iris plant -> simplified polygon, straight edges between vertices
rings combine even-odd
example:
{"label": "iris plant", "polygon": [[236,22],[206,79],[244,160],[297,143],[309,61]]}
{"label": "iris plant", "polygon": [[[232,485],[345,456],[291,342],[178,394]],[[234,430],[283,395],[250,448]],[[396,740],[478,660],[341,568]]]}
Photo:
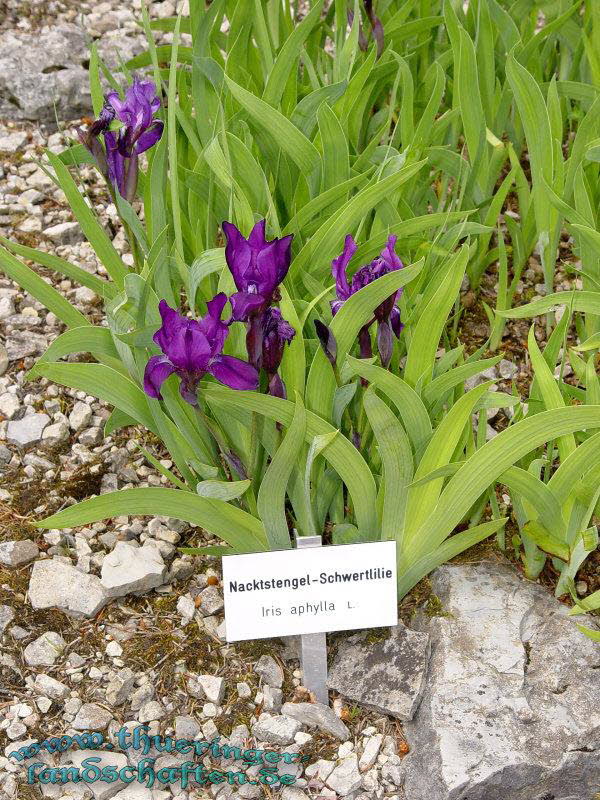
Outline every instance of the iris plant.
{"label": "iris plant", "polygon": [[[337,299],[331,302],[332,315],[336,314],[350,296],[375,280],[395,270],[403,268],[403,264],[395,252],[396,236],[390,234],[386,246],[379,256],[369,263],[360,267],[349,282],[347,276],[348,265],[357,248],[352,236],[347,234],[342,254],[332,261],[332,273],[336,283]],[[360,356],[367,359],[372,356],[370,329],[373,322],[377,321],[377,342],[381,363],[386,367],[390,364],[393,348],[393,332],[398,338],[403,327],[400,318],[400,312],[397,302],[401,294],[399,289],[374,309],[374,317],[359,331]]]}
{"label": "iris plant", "polygon": [[262,352],[262,366],[268,376],[268,390],[271,395],[286,398],[285,386],[279,375],[278,370],[282,360],[285,344],[291,342],[295,334],[295,330],[283,317],[279,309],[275,308],[268,308],[264,314]]}
{"label": "iris plant", "polygon": [[279,286],[286,276],[290,266],[292,235],[267,240],[265,235],[266,219],[255,224],[247,240],[232,223],[226,221],[221,224],[227,240],[225,251],[226,261],[238,291],[231,296],[232,320],[245,322],[247,327],[246,343],[249,361],[257,370],[264,369],[268,376],[268,389],[270,394],[285,397],[285,388],[277,372],[282,359],[285,342],[289,343],[295,334],[294,330],[273,305],[280,299]]}
{"label": "iris plant", "polygon": [[[123,100],[116,91],[109,92],[105,97],[105,104],[97,120],[92,124],[87,132],[79,131],[79,136],[83,144],[93,155],[100,170],[115,191],[130,202],[134,199],[138,180],[138,156],[153,146],[161,137],[163,130],[163,122],[154,117],[161,106],[154,82],[135,78],[132,85],[127,88]],[[114,119],[122,124],[117,130],[110,130]],[[99,141],[99,134],[103,134],[105,149],[103,149]]]}
{"label": "iris plant", "polygon": [[[220,292],[207,305],[207,314],[199,320],[189,319],[168,306],[164,299],[158,304],[163,326],[152,337],[163,353],[151,357],[145,369],[144,388],[149,397],[160,398],[161,384],[174,372],[180,379],[180,394],[189,403],[197,407],[197,387],[202,377],[208,373],[224,384],[236,389],[258,389],[260,370],[266,372],[268,393],[285,398],[285,387],[278,373],[286,343],[293,339],[295,331],[273,304],[280,298],[279,287],[289,268],[292,236],[267,241],[265,234],[265,219],[256,224],[247,240],[232,223],[224,222],[222,227],[227,237],[226,260],[238,290],[229,299],[233,313],[227,323],[220,318],[229,298]],[[397,237],[391,235],[379,257],[359,268],[349,283],[347,276],[348,265],[357,248],[352,236],[347,235],[342,255],[332,261],[332,270],[336,283],[337,299],[331,302],[332,314],[336,314],[351,295],[378,278],[404,266],[394,250]],[[359,339],[361,358],[372,356],[370,326],[377,321],[377,342],[382,365],[389,366],[393,347],[392,332],[398,337],[402,328],[398,305],[399,289],[374,309],[372,320],[360,330]],[[249,362],[221,353],[231,325],[235,321],[245,322],[247,327],[247,347]],[[335,341],[328,327],[318,322],[316,331],[328,356],[335,364]]]}
{"label": "iris plant", "polygon": [[222,354],[223,347],[229,332],[229,326],[221,320],[221,315],[228,298],[224,293],[218,293],[207,305],[207,314],[199,320],[190,319],[180,314],[163,300],[158,304],[163,326],[152,337],[164,354],[152,356],[146,366],[144,378],[144,389],[150,397],[161,398],[160,391],[163,382],[174,372],[180,379],[180,393],[184,400],[197,407],[197,386],[202,377],[208,373],[224,384],[235,389],[256,389],[258,385],[258,374],[255,368],[241,359]]}

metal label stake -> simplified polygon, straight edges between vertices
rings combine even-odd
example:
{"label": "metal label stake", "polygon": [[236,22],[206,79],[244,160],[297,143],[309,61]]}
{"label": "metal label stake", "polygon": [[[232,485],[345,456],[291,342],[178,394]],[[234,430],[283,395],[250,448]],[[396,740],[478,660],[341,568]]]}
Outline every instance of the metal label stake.
{"label": "metal label stake", "polygon": [[[316,697],[317,701],[327,706],[329,703],[327,685],[327,663],[326,632],[300,635],[301,666],[303,673],[303,685],[311,691]],[[299,536],[295,533],[297,548],[321,547],[322,543],[321,535],[309,536]]]}

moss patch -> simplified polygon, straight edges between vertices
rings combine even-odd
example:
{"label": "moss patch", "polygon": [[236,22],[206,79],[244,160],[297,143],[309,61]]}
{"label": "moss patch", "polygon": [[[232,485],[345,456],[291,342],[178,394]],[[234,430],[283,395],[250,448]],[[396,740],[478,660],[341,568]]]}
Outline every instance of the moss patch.
{"label": "moss patch", "polygon": [[425,605],[424,611],[427,616],[431,618],[434,617],[452,617],[453,615],[449,612],[445,611],[440,600],[433,592],[429,597]]}
{"label": "moss patch", "polygon": [[20,783],[18,787],[18,796],[19,800],[38,800],[42,796],[39,790],[33,786],[26,783]]}
{"label": "moss patch", "polygon": [[[45,505],[47,514],[53,513],[64,502],[64,498],[71,497],[78,501],[100,493],[102,477],[107,470],[107,466],[99,458],[91,460],[77,469],[70,477],[64,480],[44,480],[24,481],[20,470],[13,470],[6,475],[3,485],[11,494],[11,506],[0,505],[0,533],[3,525],[3,511],[10,518],[10,525],[25,524],[29,525],[29,533],[27,538],[31,538],[31,530],[37,532],[27,519],[36,507]],[[69,450],[69,443],[64,443],[45,452],[50,460]],[[97,467],[96,471],[90,472],[93,466]]]}

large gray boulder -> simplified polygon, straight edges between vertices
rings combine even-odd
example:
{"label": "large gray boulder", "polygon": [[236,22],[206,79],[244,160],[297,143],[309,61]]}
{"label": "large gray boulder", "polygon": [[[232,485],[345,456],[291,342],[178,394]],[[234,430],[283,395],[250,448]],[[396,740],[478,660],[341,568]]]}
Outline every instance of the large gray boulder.
{"label": "large gray boulder", "polygon": [[[0,118],[19,120],[30,120],[51,123],[75,119],[90,113],[92,108],[87,67],[90,56],[88,42],[89,38],[83,29],[72,23],[59,23],[32,33],[13,30],[8,30],[0,34]],[[117,67],[121,60],[126,61],[145,48],[140,37],[130,37],[117,34],[103,37],[98,44],[99,54],[111,69]]]}
{"label": "large gray boulder", "polygon": [[83,64],[90,58],[84,33],[77,25],[65,23],[43,29],[35,34],[9,30],[0,35],[0,117],[49,122],[55,121],[55,106],[59,119],[75,118],[88,112],[91,107],[89,79]]}
{"label": "large gray boulder", "polygon": [[366,634],[353,634],[340,644],[328,677],[328,686],[346,698],[363,706],[402,720],[408,720],[412,718],[420,702],[425,686],[426,674],[429,657],[429,637],[426,633],[410,630],[401,624],[392,629],[390,637],[370,643]]}
{"label": "large gray boulder", "polygon": [[446,615],[420,621],[431,637],[432,651],[426,688],[415,718],[403,726],[412,751],[402,763],[406,768],[405,793],[412,800],[590,800],[600,787],[600,647],[581,634],[563,606],[538,585],[521,578],[509,564],[486,563],[440,567],[431,577],[432,585]]}

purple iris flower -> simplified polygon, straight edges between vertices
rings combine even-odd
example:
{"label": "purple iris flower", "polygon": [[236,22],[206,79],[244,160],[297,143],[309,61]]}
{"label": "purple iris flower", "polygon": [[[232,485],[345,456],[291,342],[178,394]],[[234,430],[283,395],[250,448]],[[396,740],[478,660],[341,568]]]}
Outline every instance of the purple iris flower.
{"label": "purple iris flower", "polygon": [[[105,96],[105,105],[99,117],[86,133],[79,132],[80,139],[95,157],[101,171],[119,193],[130,202],[134,199],[138,178],[138,156],[155,144],[161,137],[164,125],[162,121],[154,118],[154,114],[160,109],[160,102],[154,82],[135,78],[133,84],[127,88],[123,101],[115,90]],[[118,131],[109,131],[109,126],[116,117],[123,125]],[[106,152],[103,152],[97,138],[101,132],[104,137]]]}
{"label": "purple iris flower", "polygon": [[144,378],[144,390],[150,397],[161,398],[160,391],[163,382],[174,372],[181,379],[180,392],[184,400],[194,406],[198,405],[196,394],[199,381],[207,372],[228,387],[241,390],[258,388],[258,373],[249,363],[221,353],[229,331],[229,326],[220,319],[228,297],[223,293],[218,293],[207,305],[208,313],[199,320],[193,320],[179,314],[177,310],[170,308],[164,299],[159,306],[163,326],[153,335],[154,342],[161,348],[163,355],[152,356],[146,366]]}
{"label": "purple iris flower", "polygon": [[[378,278],[404,266],[394,250],[397,236],[390,234],[385,248],[377,258],[358,269],[349,284],[346,273],[347,267],[357,248],[352,236],[347,234],[342,254],[332,261],[332,274],[335,279],[337,299],[331,302],[332,315],[335,315],[349,297]],[[359,331],[359,341],[361,357],[368,358],[372,356],[371,340],[369,329],[372,323],[378,321],[377,339],[379,352],[382,364],[387,367],[391,359],[393,347],[392,331],[398,338],[403,326],[400,319],[400,311],[397,303],[403,290],[399,289],[382,302],[374,311],[374,318]]]}
{"label": "purple iris flower", "polygon": [[295,334],[295,330],[283,317],[279,309],[270,307],[264,312],[263,321],[262,366],[269,376],[269,394],[280,397],[286,398],[286,391],[283,382],[278,374],[278,370],[282,360],[285,344],[291,342]]}
{"label": "purple iris flower", "polygon": [[277,289],[289,270],[291,258],[291,244],[293,235],[268,241],[265,236],[266,219],[255,224],[247,240],[234,225],[226,221],[222,223],[222,228],[227,238],[225,253],[227,263],[238,291],[230,297],[234,320],[245,321],[253,314],[265,310],[277,297]]}
{"label": "purple iris flower", "polygon": [[261,365],[264,329],[264,313],[279,297],[278,287],[288,272],[291,260],[291,249],[292,235],[268,241],[265,236],[266,219],[255,224],[247,240],[234,225],[226,221],[221,224],[227,240],[225,251],[226,260],[238,291],[230,297],[233,320],[247,322],[247,349],[250,362],[258,369]]}
{"label": "purple iris flower", "polygon": [[[364,6],[366,14],[370,22],[373,36],[376,42],[377,48],[377,58],[381,57],[384,47],[384,32],[382,24],[378,17],[374,14],[373,5],[373,0],[364,0]],[[359,24],[359,30],[358,43],[361,50],[367,51],[370,35],[365,35],[362,24]],[[352,26],[354,18],[354,12],[349,9],[347,13],[349,26]]]}

